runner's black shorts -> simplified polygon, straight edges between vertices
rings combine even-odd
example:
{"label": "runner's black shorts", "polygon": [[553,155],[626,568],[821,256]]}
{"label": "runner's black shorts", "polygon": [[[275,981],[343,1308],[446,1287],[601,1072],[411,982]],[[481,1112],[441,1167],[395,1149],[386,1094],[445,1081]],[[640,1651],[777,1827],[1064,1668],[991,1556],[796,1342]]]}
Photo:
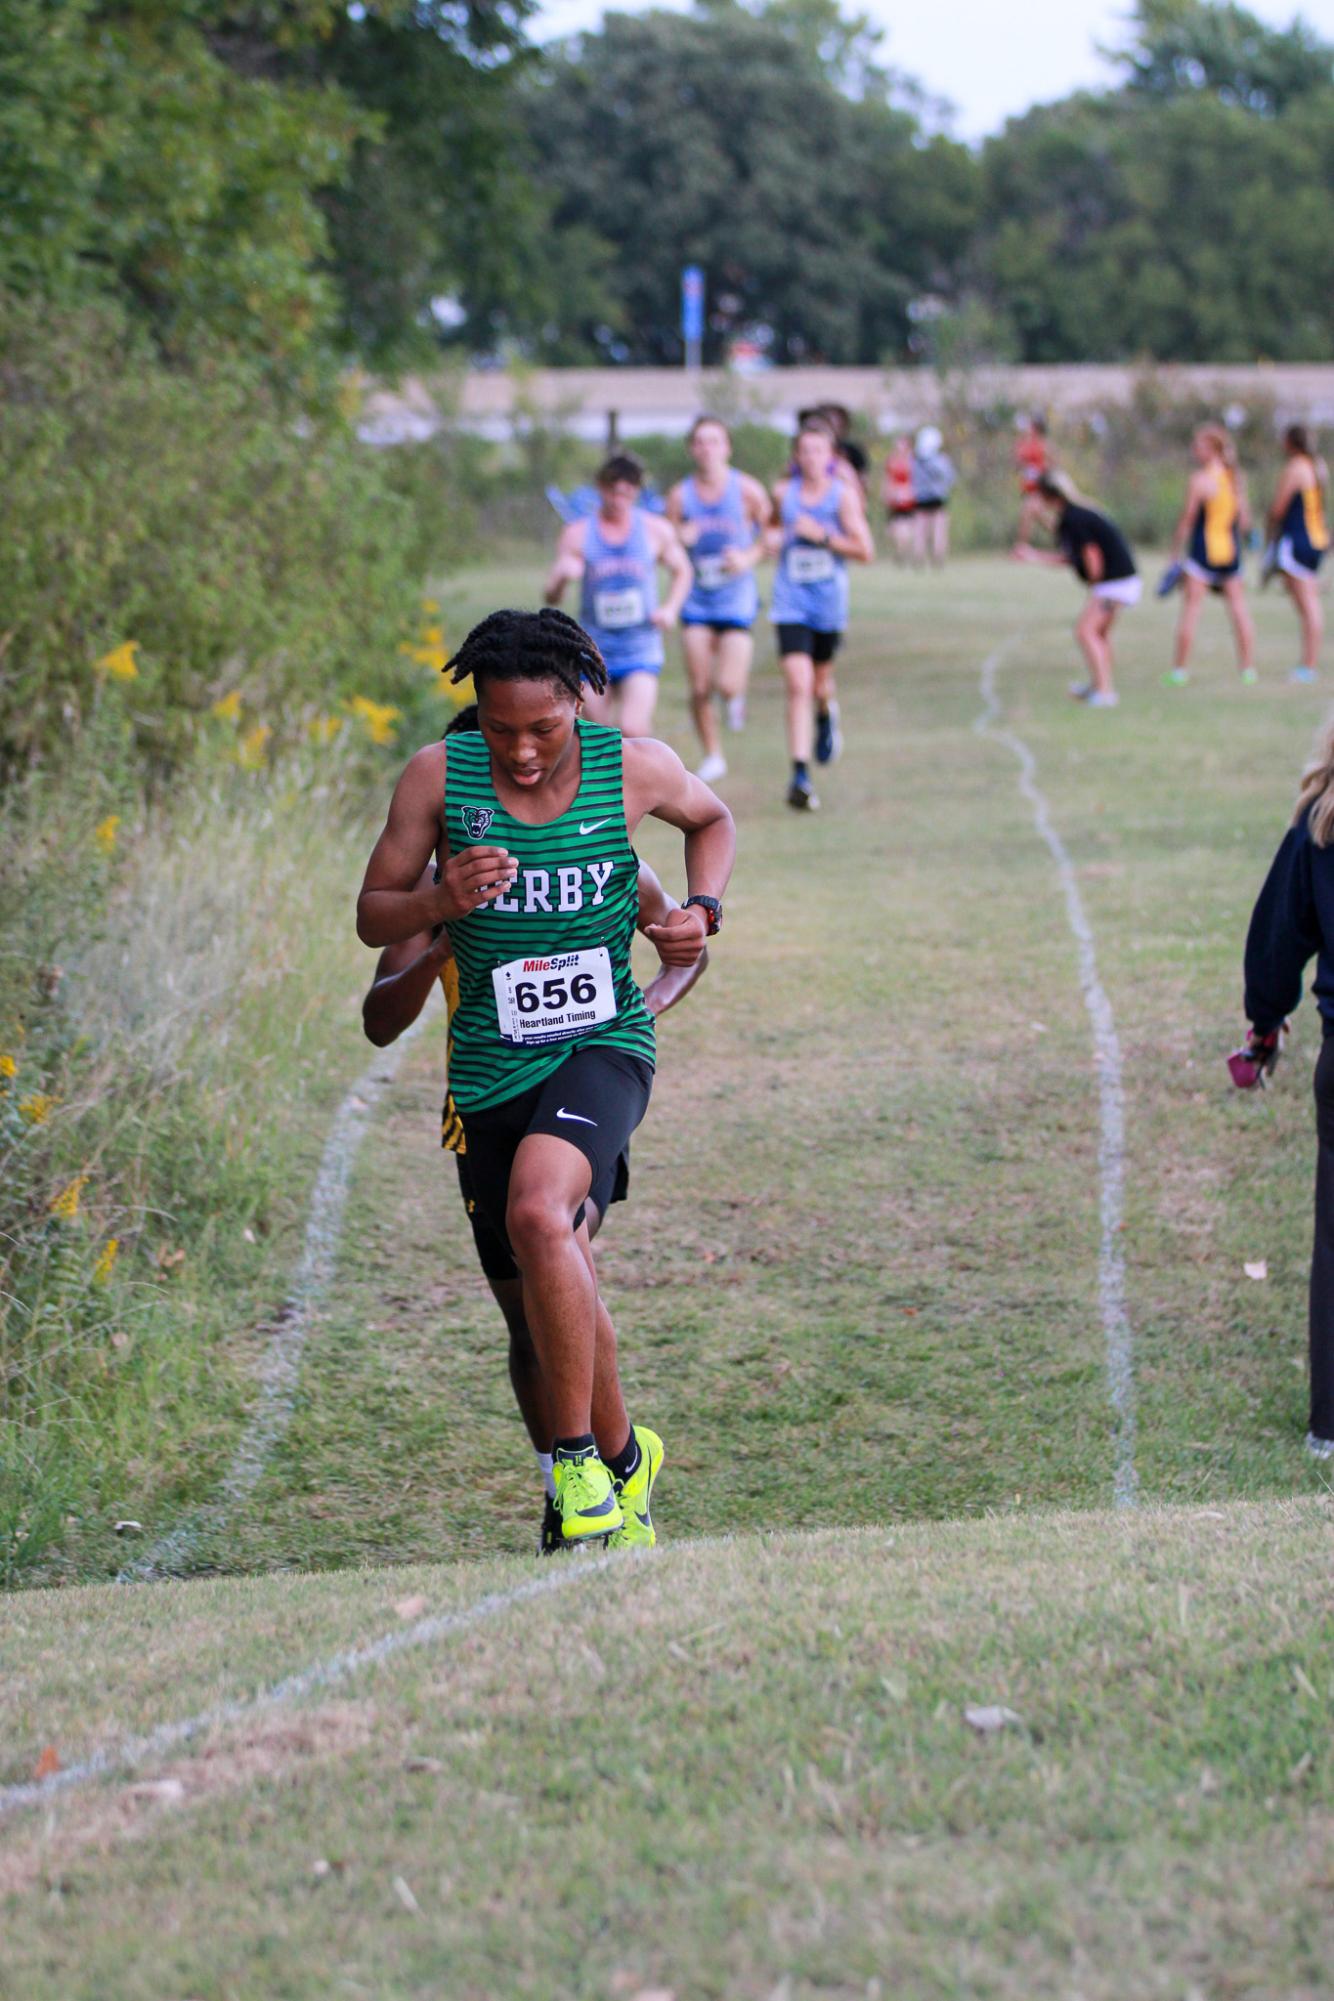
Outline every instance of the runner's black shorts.
{"label": "runner's black shorts", "polygon": [[[653,1082],[652,1065],[617,1048],[595,1044],[576,1048],[559,1069],[532,1089],[484,1109],[462,1113],[467,1152],[467,1176],[475,1210],[512,1261],[513,1255],[506,1228],[510,1176],[519,1145],[530,1134],[548,1134],[573,1144],[588,1160],[591,1174],[589,1199],[616,1187],[619,1163],[647,1109]],[[585,1218],[582,1204],[572,1224],[576,1231]],[[485,1275],[493,1276],[483,1259]]]}
{"label": "runner's black shorts", "polygon": [[[508,1247],[480,1211],[474,1193],[467,1154],[455,1154],[460,1192],[471,1227],[475,1246],[483,1274],[492,1284],[518,1280],[519,1270]],[[627,1200],[629,1185],[629,1146],[618,1157],[614,1167],[591,1186],[585,1207],[596,1211],[599,1222],[604,1220],[610,1205]]]}
{"label": "runner's black shorts", "polygon": [[804,624],[782,623],[775,626],[779,655],[804,654],[810,657],[815,665],[826,664],[834,658],[841,643],[842,633],[818,631]]}

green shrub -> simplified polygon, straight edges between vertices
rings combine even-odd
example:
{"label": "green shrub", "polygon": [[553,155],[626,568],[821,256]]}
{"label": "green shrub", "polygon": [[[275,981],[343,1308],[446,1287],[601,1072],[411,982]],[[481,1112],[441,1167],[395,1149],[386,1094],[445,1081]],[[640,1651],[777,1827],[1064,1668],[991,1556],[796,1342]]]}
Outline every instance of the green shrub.
{"label": "green shrub", "polygon": [[223,353],[188,370],[169,368],[107,309],[89,309],[54,321],[13,300],[0,303],[8,407],[0,449],[8,532],[0,598],[5,673],[0,686],[0,762],[10,767],[49,755],[87,726],[99,702],[98,661],[128,643],[135,645],[131,732],[136,755],[154,770],[171,769],[189,750],[189,720],[230,690],[242,690],[280,737],[307,709],[355,692],[390,699],[405,668],[399,647],[417,625],[420,578],[455,562],[468,541],[469,517],[460,482],[432,483],[420,457],[363,448],[334,400],[303,410],[285,406],[253,366]]}

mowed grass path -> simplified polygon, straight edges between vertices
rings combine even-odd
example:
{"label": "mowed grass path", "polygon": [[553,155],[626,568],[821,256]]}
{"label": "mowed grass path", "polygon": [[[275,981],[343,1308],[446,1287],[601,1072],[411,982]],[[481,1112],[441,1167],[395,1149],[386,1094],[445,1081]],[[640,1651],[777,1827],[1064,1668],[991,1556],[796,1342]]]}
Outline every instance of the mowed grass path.
{"label": "mowed grass path", "polygon": [[[1093,715],[1070,703],[1072,584],[991,560],[924,577],[881,568],[855,581],[856,626],[840,672],[847,753],[820,781],[825,810],[807,819],[784,807],[780,687],[764,630],[748,731],[728,744],[741,851],[714,964],[693,997],[663,1024],[655,1101],[635,1143],[632,1199],[610,1217],[600,1253],[633,1409],[667,1437],[660,1510],[665,1535],[1101,1504],[1111,1496],[1113,1434],[1098,1297],[1097,1076],[1065,907],[1006,748],[977,731],[980,662],[998,648],[1005,720],[1024,735],[1077,870],[1124,1051],[1128,1141],[1125,1233],[1144,1496],[1192,1500],[1308,1490],[1328,1483],[1301,1455],[1313,1010],[1305,1007],[1277,1089],[1261,1099],[1231,1095],[1221,1058],[1240,1033],[1240,954],[1248,910],[1278,836],[1324,697],[1285,684],[1292,634],[1284,606],[1260,600],[1262,686],[1237,684],[1220,617],[1207,616],[1196,681],[1185,692],[1161,687],[1173,609],[1152,603],[1122,621],[1122,709]],[[505,1379],[503,1327],[476,1270],[449,1163],[436,1145],[444,1026],[420,1038],[357,1169],[338,1291],[304,1362],[297,1418],[254,1505],[204,1552],[223,1567],[428,1559],[530,1545],[535,1481]],[[537,568],[478,572],[446,600],[451,633],[499,602],[533,602]],[[659,710],[661,731],[688,752],[684,691],[674,655]],[[679,889],[679,839],[651,825],[642,849]],[[1270,1278],[1251,1282],[1242,1267],[1263,1258]]]}
{"label": "mowed grass path", "polygon": [[[656,1556],[537,1566],[530,1560],[29,1594],[15,1601],[0,1706],[5,1743],[55,1741],[70,1757],[136,1728],[234,1699],[247,1706],[228,1726],[0,1823],[0,1991],[18,2001],[322,2001],[337,1995],[534,2001],[569,1992],[609,2001],[889,2001],[1184,2001],[1318,2001],[1334,1954],[1334,1810],[1328,1500],[1053,1516],[666,1545]],[[252,1699],[273,1678],[491,1592],[490,1617],[281,1707]],[[970,1705],[1005,1706],[1013,1720],[979,1736],[962,1713]],[[536,1574],[557,1593],[506,1604]]]}

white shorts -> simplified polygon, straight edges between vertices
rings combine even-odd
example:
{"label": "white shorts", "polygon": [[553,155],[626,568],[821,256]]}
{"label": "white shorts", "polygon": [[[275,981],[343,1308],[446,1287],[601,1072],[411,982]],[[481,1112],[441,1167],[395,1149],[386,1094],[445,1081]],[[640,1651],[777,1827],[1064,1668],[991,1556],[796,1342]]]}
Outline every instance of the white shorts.
{"label": "white shorts", "polygon": [[1214,591],[1221,591],[1228,582],[1242,574],[1240,562],[1228,568],[1218,569],[1203,565],[1187,555],[1181,559],[1181,567],[1186,575],[1204,584]]}
{"label": "white shorts", "polygon": [[1301,579],[1311,579],[1318,574],[1318,563],[1313,567],[1304,562],[1296,555],[1291,536],[1282,537],[1276,547],[1274,561],[1276,569],[1290,576]]}
{"label": "white shorts", "polygon": [[1137,575],[1096,583],[1091,586],[1092,596],[1102,602],[1124,607],[1132,607],[1140,601],[1142,590],[1142,579]]}

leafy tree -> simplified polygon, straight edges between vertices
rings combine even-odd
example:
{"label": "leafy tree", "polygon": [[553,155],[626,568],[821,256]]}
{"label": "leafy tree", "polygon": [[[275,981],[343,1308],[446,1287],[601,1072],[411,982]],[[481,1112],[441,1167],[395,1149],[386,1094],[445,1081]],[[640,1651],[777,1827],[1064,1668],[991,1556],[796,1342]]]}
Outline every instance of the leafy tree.
{"label": "leafy tree", "polygon": [[[968,151],[943,138],[927,141],[916,113],[897,101],[902,86],[875,61],[878,36],[863,20],[845,21],[827,0],[781,0],[757,14],[729,0],[709,0],[690,14],[608,15],[601,30],[556,53],[526,87],[526,110],[541,179],[554,193],[557,229],[579,228],[610,245],[626,358],[648,363],[679,360],[679,272],[687,261],[706,266],[712,307],[706,352],[715,353],[732,331],[758,321],[772,328],[779,357],[869,360],[907,349],[909,301],[922,290],[948,284],[951,265],[967,241],[976,216],[977,172]],[[585,312],[577,332],[590,347],[608,343],[593,313]]]}
{"label": "leafy tree", "polygon": [[1161,103],[1189,94],[1208,93],[1233,106],[1267,115],[1279,115],[1305,94],[1334,85],[1334,50],[1298,18],[1284,29],[1271,28],[1237,4],[1210,5],[1204,0],[1139,0],[1134,39],[1129,49],[1114,56],[1126,68],[1126,88],[1134,94]]}

